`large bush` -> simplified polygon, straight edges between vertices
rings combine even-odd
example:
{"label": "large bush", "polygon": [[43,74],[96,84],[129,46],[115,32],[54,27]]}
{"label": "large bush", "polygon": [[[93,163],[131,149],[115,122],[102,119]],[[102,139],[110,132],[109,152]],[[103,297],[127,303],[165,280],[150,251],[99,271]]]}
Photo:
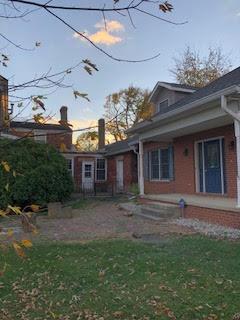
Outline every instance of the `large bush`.
{"label": "large bush", "polygon": [[[4,139],[0,139],[0,208],[6,208],[7,205],[17,205],[22,207],[31,204],[45,205],[49,202],[60,201],[66,200],[70,195],[73,189],[73,181],[67,169],[66,162],[62,155],[50,145],[37,143],[31,139],[27,139],[15,141]],[[6,172],[3,164],[4,162],[8,163],[10,167],[10,171]]]}

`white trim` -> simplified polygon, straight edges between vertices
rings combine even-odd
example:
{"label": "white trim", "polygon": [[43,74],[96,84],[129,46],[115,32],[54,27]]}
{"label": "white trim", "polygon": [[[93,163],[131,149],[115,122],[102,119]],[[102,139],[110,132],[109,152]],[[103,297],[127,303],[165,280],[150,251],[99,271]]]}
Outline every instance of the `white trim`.
{"label": "white trim", "polygon": [[197,90],[192,89],[188,89],[176,87],[173,85],[162,82],[157,82],[157,83],[154,88],[149,98],[149,102],[150,101],[156,92],[159,88],[160,87],[165,88],[172,91],[182,92],[191,93],[195,92]]}
{"label": "white trim", "polygon": [[197,108],[196,112],[197,111],[199,111],[199,106],[210,102],[219,99],[221,99],[222,95],[227,95],[232,93],[239,92],[239,86],[235,85],[225,89],[224,89],[204,97],[182,106],[182,107],[175,109],[163,114],[157,115],[151,119],[151,121],[146,120],[139,123],[134,126],[126,131],[128,133],[132,133],[140,131],[149,131],[152,129],[149,130],[149,126],[151,127],[156,123],[159,125],[161,121],[166,120],[169,122],[173,119],[172,118],[176,116],[181,114],[183,116],[186,111],[189,115],[189,110],[195,109]]}
{"label": "white trim", "polygon": [[161,103],[165,103],[163,102],[167,101],[167,106],[169,106],[169,99],[167,98],[162,100],[158,103],[156,113],[161,112],[161,108],[160,107]]}
{"label": "white trim", "polygon": [[63,157],[67,160],[71,160],[71,164],[72,170],[71,169],[72,173],[72,177],[74,177],[74,158],[70,157]]}
{"label": "white trim", "polygon": [[[95,159],[95,181],[98,182],[106,182],[107,178],[107,159],[103,157],[99,157]],[[105,176],[104,180],[98,180],[97,177],[97,168],[98,170],[97,165],[97,160],[100,159],[101,159],[105,161]]]}
{"label": "white trim", "polygon": [[[165,147],[163,148],[159,147],[161,148],[150,150],[149,153],[149,168],[150,166],[149,175],[150,173],[149,181],[154,182],[169,182],[172,180],[169,178],[161,178],[161,150],[168,150],[170,149]],[[158,151],[159,163],[159,179],[152,178],[152,168],[151,157],[151,153],[155,151]],[[170,164],[168,160],[169,170],[170,172]]]}
{"label": "white trim", "polygon": [[95,176],[94,171],[95,173],[95,165],[94,167],[95,163],[94,160],[85,160],[83,161],[82,162],[82,187],[84,187],[85,179],[85,167],[86,163],[88,166],[88,164],[92,165],[91,173],[92,181],[92,188],[94,188]]}
{"label": "white trim", "polygon": [[[36,142],[48,143],[47,142],[47,132],[45,130],[41,130],[35,129],[33,131],[33,137]],[[39,138],[41,139],[38,139]]]}
{"label": "white trim", "polygon": [[[205,139],[198,140],[194,142],[195,144],[195,174],[196,188],[196,192],[197,192],[202,193],[206,193],[205,169],[205,160],[204,155],[205,157],[204,144],[206,142],[218,140],[219,140],[220,163],[221,177],[221,195],[225,195],[224,173],[224,169],[223,160],[224,155],[222,145],[224,138],[224,136],[220,136],[216,137]],[[198,147],[199,143],[202,143],[202,150],[203,178],[203,191],[201,192],[200,189],[200,182],[199,175],[200,177],[199,164],[199,151]]]}

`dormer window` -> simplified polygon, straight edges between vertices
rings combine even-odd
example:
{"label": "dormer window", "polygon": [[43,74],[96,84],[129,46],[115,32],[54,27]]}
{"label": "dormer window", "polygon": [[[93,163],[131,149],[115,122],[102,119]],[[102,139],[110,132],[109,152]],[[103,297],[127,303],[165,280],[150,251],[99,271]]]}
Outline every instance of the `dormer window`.
{"label": "dormer window", "polygon": [[168,99],[166,99],[162,101],[158,104],[157,109],[157,114],[158,112],[162,113],[166,112],[167,107],[168,109],[169,104]]}

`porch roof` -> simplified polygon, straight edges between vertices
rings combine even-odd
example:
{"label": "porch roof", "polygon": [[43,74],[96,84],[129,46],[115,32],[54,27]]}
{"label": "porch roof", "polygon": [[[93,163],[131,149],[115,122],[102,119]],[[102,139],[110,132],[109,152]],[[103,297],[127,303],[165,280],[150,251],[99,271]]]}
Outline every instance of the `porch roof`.
{"label": "porch roof", "polygon": [[180,199],[184,199],[187,205],[218,210],[237,212],[240,214],[240,208],[237,208],[237,200],[233,198],[227,198],[223,196],[209,196],[194,194],[193,195],[187,194],[171,193],[173,194],[148,194],[141,196],[142,198],[154,201],[166,202],[171,203],[178,204]]}
{"label": "porch roof", "polygon": [[131,128],[126,132],[131,133],[137,133],[141,134],[156,128],[160,127],[162,123],[165,123],[173,121],[186,115],[190,115],[192,113],[198,113],[209,108],[211,108],[213,103],[220,105],[220,101],[221,95],[230,94],[234,92],[239,91],[240,77],[240,66],[238,68],[232,71],[218,79],[214,81],[208,85],[188,95],[187,97],[180,100],[172,105],[170,105],[167,112],[163,114],[156,114],[149,120],[143,121],[137,124]]}

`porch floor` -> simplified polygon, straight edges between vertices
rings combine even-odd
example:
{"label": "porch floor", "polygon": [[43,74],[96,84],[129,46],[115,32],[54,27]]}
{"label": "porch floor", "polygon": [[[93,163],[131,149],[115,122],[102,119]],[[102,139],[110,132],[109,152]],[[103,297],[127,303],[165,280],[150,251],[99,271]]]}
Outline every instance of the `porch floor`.
{"label": "porch floor", "polygon": [[190,205],[198,207],[209,208],[219,210],[230,211],[239,212],[240,214],[240,208],[237,208],[237,203],[236,199],[223,197],[219,196],[211,196],[199,195],[181,194],[175,193],[173,194],[147,194],[143,196],[142,197],[142,198],[155,201],[160,201],[165,202],[174,203],[178,204],[180,199],[184,199],[187,205]]}

